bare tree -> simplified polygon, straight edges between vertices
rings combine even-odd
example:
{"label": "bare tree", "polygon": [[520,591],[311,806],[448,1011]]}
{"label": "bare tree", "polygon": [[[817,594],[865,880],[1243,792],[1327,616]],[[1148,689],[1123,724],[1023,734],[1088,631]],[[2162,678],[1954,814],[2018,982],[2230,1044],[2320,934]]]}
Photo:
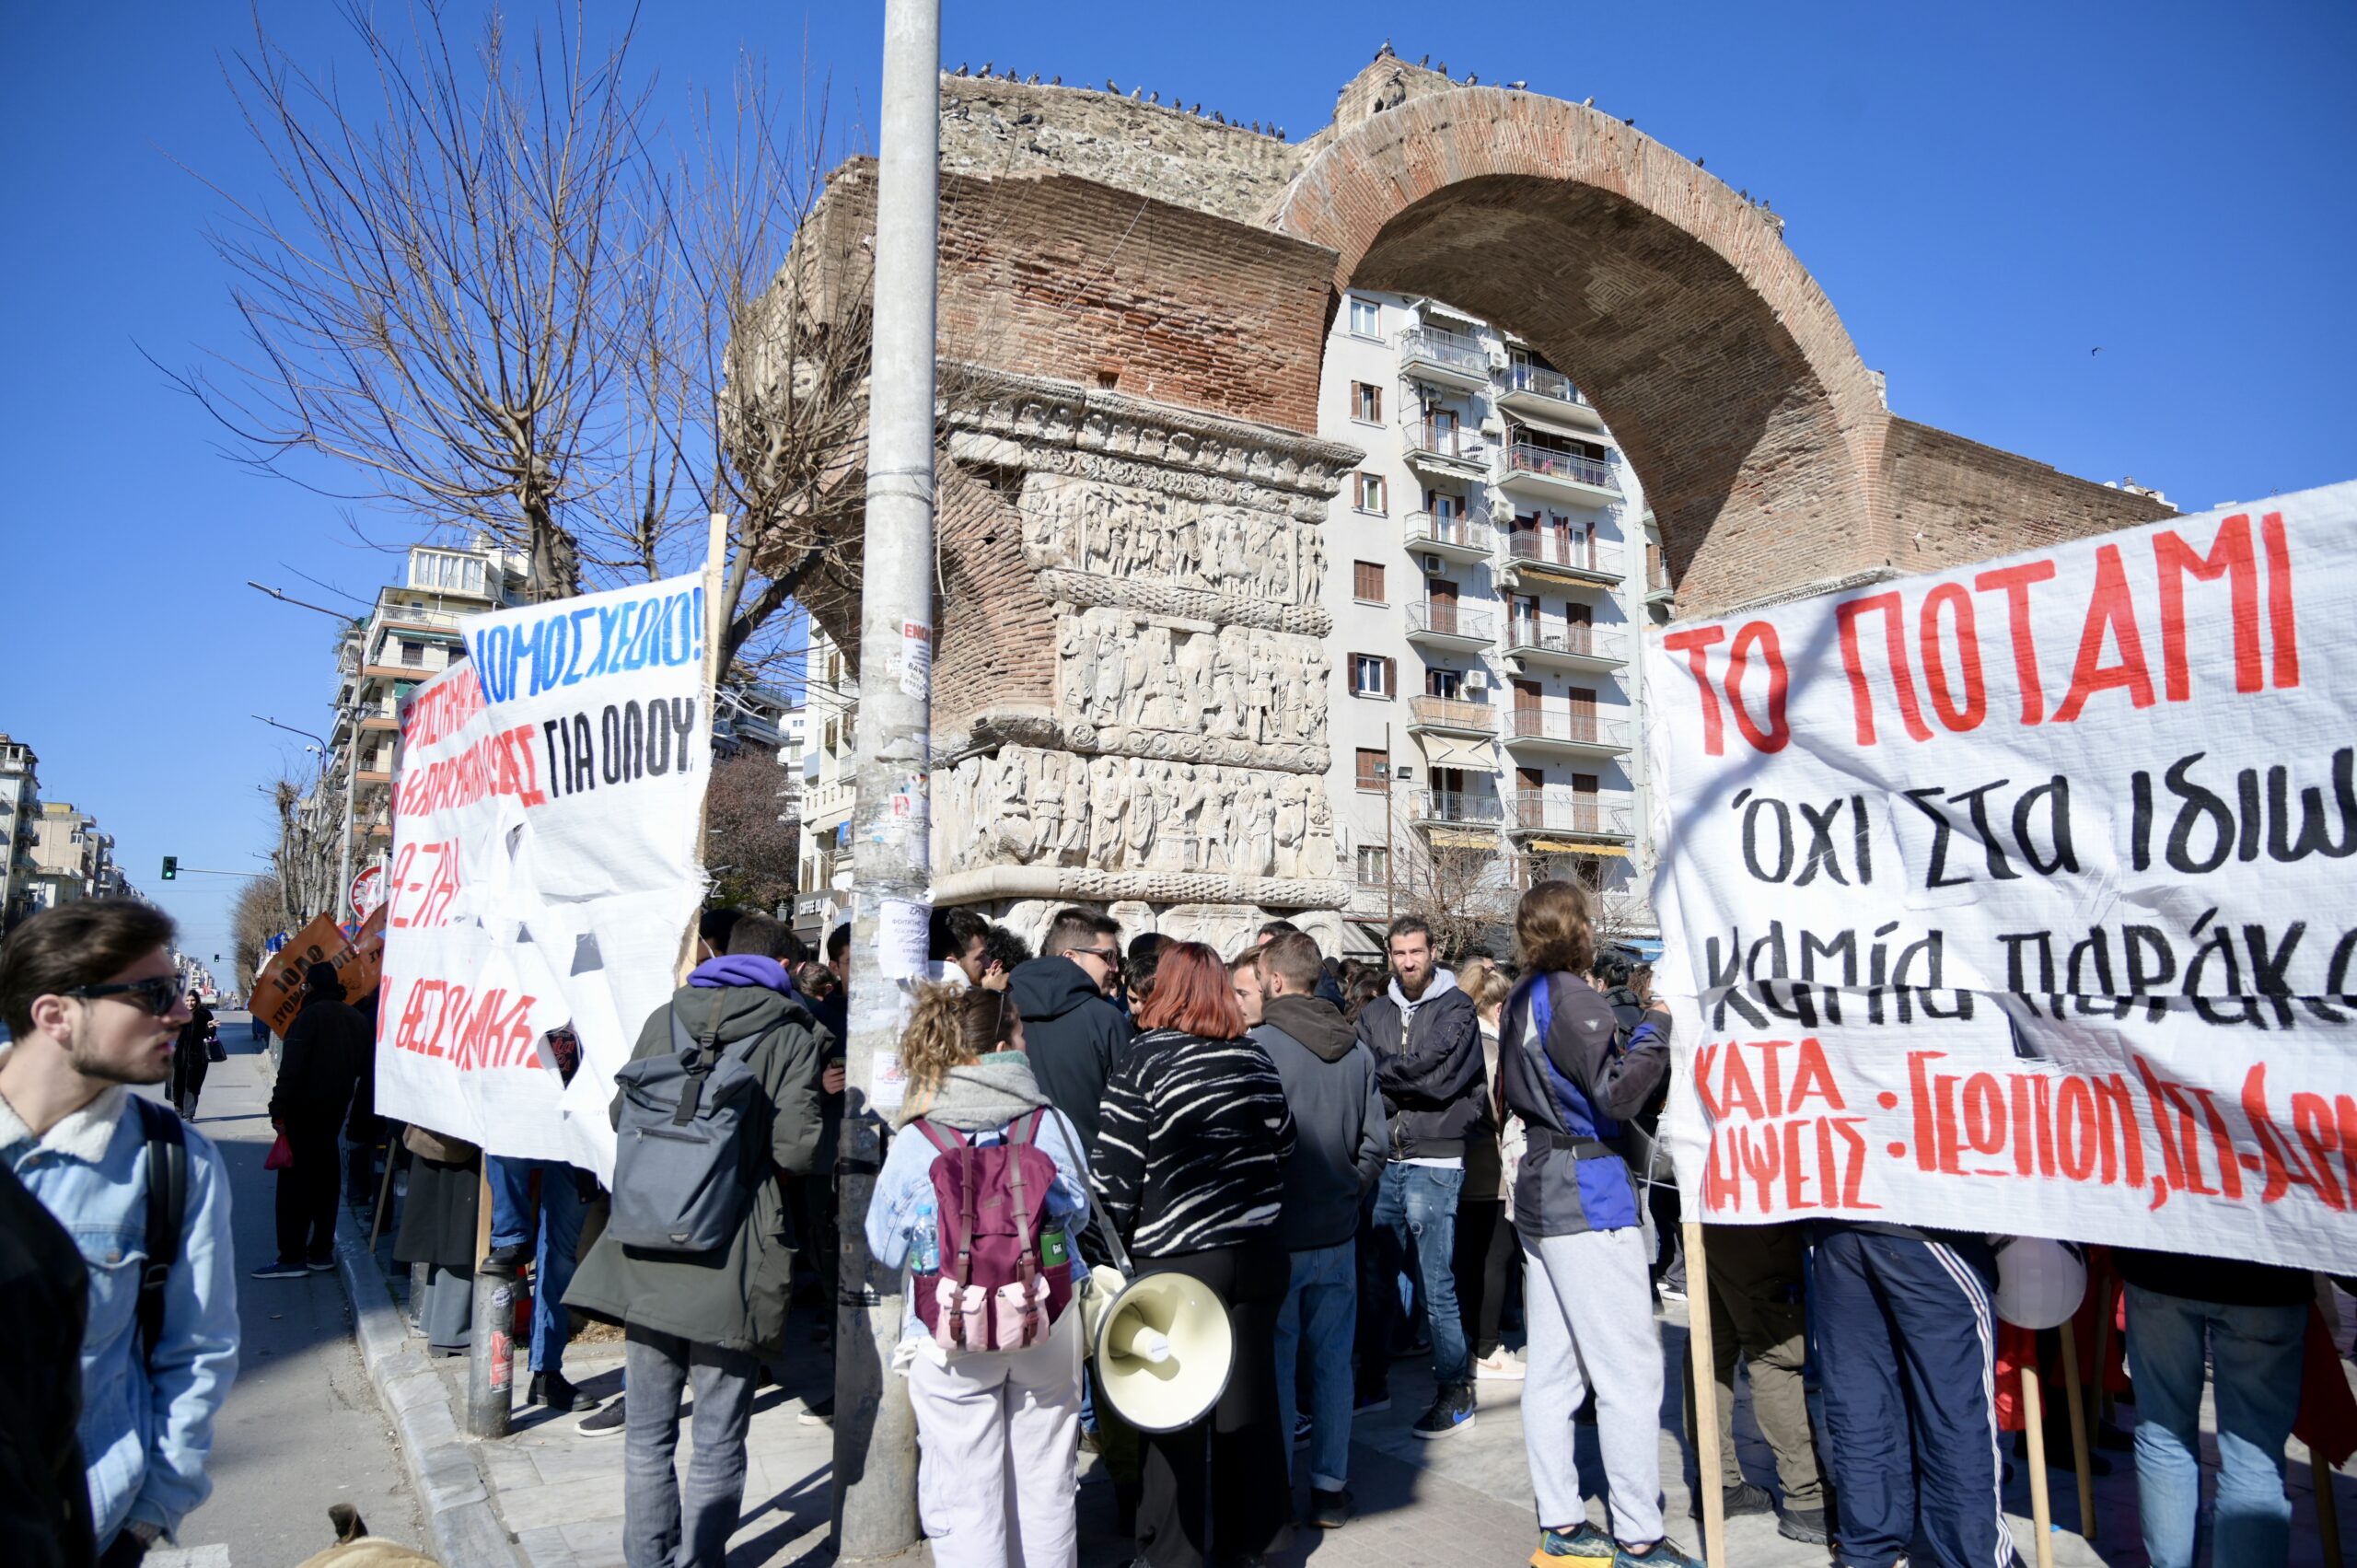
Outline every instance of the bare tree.
{"label": "bare tree", "polygon": [[324,774],[311,787],[284,776],[268,788],[278,819],[279,841],[272,855],[281,925],[291,932],[320,913],[335,910],[340,892],[336,885],[341,863],[338,838],[343,829],[340,803],[329,799],[331,780]]}
{"label": "bare tree", "polygon": [[799,849],[798,827],[784,819],[786,775],[769,752],[749,750],[714,761],[707,792],[708,858],[713,864],[716,895],[724,901],[768,910],[790,899],[795,890]]}
{"label": "bare tree", "polygon": [[232,912],[232,939],[236,988],[242,993],[250,992],[263,947],[277,931],[289,928],[283,920],[283,891],[275,874],[245,882],[234,901]]}
{"label": "bare tree", "polygon": [[578,591],[575,514],[617,482],[616,446],[627,447],[633,411],[625,395],[635,335],[646,330],[645,90],[627,71],[630,30],[594,49],[578,5],[552,29],[518,44],[494,8],[471,50],[456,45],[440,0],[412,0],[405,39],[381,29],[371,8],[350,0],[340,7],[361,48],[373,92],[349,102],[335,78],[308,72],[255,18],[254,46],[229,69],[230,87],[275,177],[269,196],[219,191],[236,215],[212,239],[231,272],[247,350],[176,378],[229,428],[246,462],[332,494],[393,505],[424,523],[478,528],[528,554],[533,589],[545,598]]}
{"label": "bare tree", "polygon": [[1397,914],[1420,917],[1433,929],[1434,951],[1451,964],[1494,947],[1501,930],[1510,930],[1515,897],[1511,857],[1492,835],[1463,828],[1413,826],[1403,805],[1398,806],[1388,874],[1390,900]]}

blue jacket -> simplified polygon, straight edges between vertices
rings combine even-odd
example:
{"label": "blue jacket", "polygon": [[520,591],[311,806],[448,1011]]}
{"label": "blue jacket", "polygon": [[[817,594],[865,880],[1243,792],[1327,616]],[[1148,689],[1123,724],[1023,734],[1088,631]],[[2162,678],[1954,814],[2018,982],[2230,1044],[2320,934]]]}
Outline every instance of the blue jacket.
{"label": "blue jacket", "polygon": [[1612,1006],[1580,977],[1562,971],[1527,977],[1505,1004],[1499,1058],[1506,1104],[1526,1124],[1526,1144],[1514,1191],[1515,1230],[1525,1240],[1632,1227],[1641,1224],[1634,1179],[1620,1150],[1624,1123],[1642,1110],[1667,1071],[1666,1038],[1651,1019],[1643,1022],[1623,1045]]}
{"label": "blue jacket", "polygon": [[146,1227],[145,1140],[127,1090],[114,1086],[36,1140],[15,1112],[0,1100],[0,1158],[73,1236],[90,1272],[89,1313],[81,1356],[84,1404],[78,1430],[87,1466],[93,1523],[101,1551],[130,1520],[145,1520],[169,1535],[210,1494],[205,1469],[215,1419],[237,1373],[238,1339],[228,1179],[217,1149],[193,1128],[187,1129],[188,1199],[182,1253],[167,1283],[161,1343],[145,1356],[134,1322]]}
{"label": "blue jacket", "polygon": [[[872,1259],[885,1269],[915,1271],[934,1268],[939,1232],[931,1167],[938,1151],[922,1132],[903,1127],[893,1138],[872,1194],[866,1220],[866,1234]],[[1053,1160],[1058,1173],[1046,1202],[1047,1216],[1074,1231],[1074,1215],[1086,1216],[1088,1204],[1086,1164],[1068,1135],[1069,1121],[1050,1109],[1038,1124],[1035,1144]],[[946,1104],[931,1112],[935,1121],[958,1129],[979,1146],[989,1146],[1004,1141],[1004,1124],[979,1128]],[[906,1301],[901,1342],[929,1340],[903,1273],[902,1289]]]}

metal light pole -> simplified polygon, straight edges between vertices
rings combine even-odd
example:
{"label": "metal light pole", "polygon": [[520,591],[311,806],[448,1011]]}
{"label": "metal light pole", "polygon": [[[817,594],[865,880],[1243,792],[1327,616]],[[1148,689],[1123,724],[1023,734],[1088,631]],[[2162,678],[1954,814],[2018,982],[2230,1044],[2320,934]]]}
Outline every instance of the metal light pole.
{"label": "metal light pole", "polygon": [[897,1558],[917,1546],[915,1427],[904,1381],[885,1372],[903,1316],[898,1279],[876,1279],[864,1232],[886,1131],[873,1101],[880,1080],[898,1081],[898,1044],[908,1001],[899,980],[922,971],[931,878],[928,789],[935,424],[939,0],[887,0],[878,173],[854,815],[847,1105],[839,1150],[841,1292],[837,1308],[834,1466],[838,1562],[853,1564]]}

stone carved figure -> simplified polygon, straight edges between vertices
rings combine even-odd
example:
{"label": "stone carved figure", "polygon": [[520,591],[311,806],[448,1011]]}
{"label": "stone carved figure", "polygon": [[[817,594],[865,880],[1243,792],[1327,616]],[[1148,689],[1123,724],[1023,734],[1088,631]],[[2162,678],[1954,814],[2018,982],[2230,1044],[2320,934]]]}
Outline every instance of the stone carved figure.
{"label": "stone carved figure", "polygon": [[1027,559],[1041,569],[1074,569],[1099,575],[1161,583],[1239,598],[1315,606],[1322,584],[1323,558],[1319,524],[1296,518],[1274,505],[1243,505],[1209,503],[1153,490],[1066,476],[1039,474],[1025,485],[1020,500]]}
{"label": "stone carved figure", "polygon": [[1327,717],[1318,644],[1286,633],[1255,633],[1232,624],[1213,632],[1101,605],[1064,615],[1058,633],[1061,702],[1067,716],[1101,727],[1118,726],[1209,737],[1259,746],[1322,743]]}

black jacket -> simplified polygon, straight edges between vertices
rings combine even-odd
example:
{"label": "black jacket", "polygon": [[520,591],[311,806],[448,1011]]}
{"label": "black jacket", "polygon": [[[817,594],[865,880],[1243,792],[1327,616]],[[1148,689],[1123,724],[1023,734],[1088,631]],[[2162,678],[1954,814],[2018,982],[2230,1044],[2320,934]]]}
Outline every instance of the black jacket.
{"label": "black jacket", "polygon": [[317,996],[307,999],[284,1038],[280,1065],[267,1112],[274,1121],[298,1116],[343,1122],[371,1051],[370,1028],[365,1016],[340,999]]}
{"label": "black jacket", "polygon": [[1484,1063],[1477,1011],[1470,997],[1445,972],[1435,973],[1403,1032],[1400,1008],[1387,990],[1366,1005],[1357,1020],[1357,1039],[1372,1051],[1388,1113],[1390,1159],[1462,1157],[1468,1137],[1489,1121],[1483,1091]]}
{"label": "black jacket", "polygon": [[1025,1025],[1026,1054],[1040,1088],[1075,1128],[1084,1144],[1093,1144],[1098,1131],[1105,1088],[1131,1040],[1134,1028],[1122,1011],[1102,994],[1085,970],[1069,958],[1059,955],[1034,959],[1018,966],[1010,976],[1009,993]]}
{"label": "black jacket", "polygon": [[1320,996],[1283,995],[1268,1000],[1262,1023],[1250,1037],[1265,1051],[1282,1084],[1295,1132],[1295,1150],[1284,1165],[1281,1231],[1289,1251],[1330,1248],[1350,1240],[1356,1231],[1362,1196],[1380,1177],[1386,1163],[1386,1119],[1372,1057],[1334,1006]]}
{"label": "black jacket", "polygon": [[76,1428],[83,1398],[79,1360],[89,1285],[88,1268],[72,1237],[4,1164],[0,1166],[0,1299],[8,1303],[8,1331],[0,1338],[0,1560],[21,1568],[87,1568],[95,1559],[90,1498]]}

